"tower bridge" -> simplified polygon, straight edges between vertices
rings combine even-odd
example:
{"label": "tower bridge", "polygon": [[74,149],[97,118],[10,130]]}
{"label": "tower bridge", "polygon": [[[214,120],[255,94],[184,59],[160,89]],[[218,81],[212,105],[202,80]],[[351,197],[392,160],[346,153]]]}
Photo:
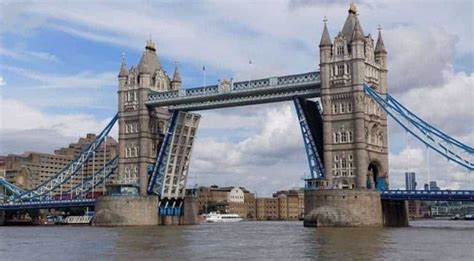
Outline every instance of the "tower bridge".
{"label": "tower bridge", "polygon": [[[148,40],[143,54],[137,66],[127,67],[123,59],[118,76],[118,114],[90,146],[59,173],[43,184],[27,192],[0,179],[0,184],[6,192],[0,196],[6,203],[0,205],[0,210],[51,207],[97,205],[96,221],[101,225],[186,224],[195,222],[196,207],[194,199],[185,194],[186,182],[196,133],[201,116],[195,111],[293,100],[295,106],[309,164],[310,176],[306,181],[305,194],[305,226],[351,226],[406,225],[406,209],[403,202],[410,199],[435,200],[473,200],[474,192],[468,191],[426,192],[389,190],[387,116],[391,117],[412,136],[443,157],[469,171],[474,169],[474,149],[422,120],[388,93],[387,72],[387,53],[380,30],[376,42],[371,35],[364,34],[355,5],[351,4],[343,28],[332,40],[325,20],[319,48],[320,52],[319,71],[245,81],[222,80],[218,84],[193,88],[183,88],[178,66],[171,77],[163,71],[153,40]],[[78,175],[80,168],[92,158],[117,120],[119,128],[119,157],[107,163],[91,178],[65,192],[67,197],[62,201],[62,185]],[[108,188],[108,196],[89,198],[90,191],[111,175],[117,175],[117,184]],[[318,97],[318,101],[309,100]]]}

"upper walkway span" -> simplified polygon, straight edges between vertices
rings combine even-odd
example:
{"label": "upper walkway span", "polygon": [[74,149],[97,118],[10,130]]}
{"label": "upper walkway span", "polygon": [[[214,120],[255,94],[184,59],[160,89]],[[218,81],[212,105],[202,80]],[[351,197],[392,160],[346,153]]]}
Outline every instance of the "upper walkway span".
{"label": "upper walkway span", "polygon": [[307,73],[267,78],[255,80],[238,82],[222,81],[218,85],[214,85],[195,88],[184,89],[165,92],[153,92],[148,95],[147,106],[156,107],[168,106],[170,110],[181,110],[188,111],[203,110],[257,104],[291,100],[295,96],[307,98],[320,97],[320,87],[321,81],[319,72],[309,72]]}

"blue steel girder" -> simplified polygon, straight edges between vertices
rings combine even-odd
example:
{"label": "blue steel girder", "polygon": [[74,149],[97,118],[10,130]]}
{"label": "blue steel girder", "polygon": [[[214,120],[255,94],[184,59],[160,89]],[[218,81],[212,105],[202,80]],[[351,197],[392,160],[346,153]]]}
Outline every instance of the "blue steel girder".
{"label": "blue steel girder", "polygon": [[72,200],[49,200],[39,201],[17,202],[13,202],[0,204],[0,210],[15,210],[36,209],[43,209],[58,208],[81,207],[91,207],[95,205],[97,199],[74,199]]}
{"label": "blue steel girder", "polygon": [[364,87],[365,93],[375,101],[379,105],[383,108],[386,113],[390,116],[404,129],[428,147],[432,149],[444,157],[471,171],[474,170],[474,165],[473,161],[474,153],[473,148],[449,136],[443,132],[430,125],[422,120],[403,106],[391,96],[388,94],[384,96],[378,93],[365,83]]}
{"label": "blue steel girder", "polygon": [[115,172],[118,166],[118,156],[113,159],[107,162],[105,166],[103,166],[92,176],[87,177],[80,183],[65,192],[70,195],[72,199],[73,198],[81,198],[86,196],[86,194],[90,192],[94,188],[104,183],[106,179],[111,177]]}
{"label": "blue steel girder", "polygon": [[311,178],[320,178],[324,177],[324,167],[323,162],[318,153],[315,141],[312,134],[301,104],[299,99],[295,96],[293,99],[299,122],[301,129],[302,134],[306,152],[310,171]]}
{"label": "blue steel girder", "polygon": [[147,189],[148,194],[162,195],[163,184],[164,178],[166,174],[166,163],[171,149],[172,139],[173,138],[177,123],[177,119],[179,114],[179,110],[173,110],[169,123],[168,128],[162,143],[157,154],[155,164],[151,175],[149,181]]}
{"label": "blue steel girder", "polygon": [[118,118],[118,114],[116,114],[106,127],[105,127],[92,143],[78,156],[55,175],[31,190],[27,191],[16,196],[12,199],[15,201],[33,200],[45,198],[47,197],[47,195],[53,192],[67,182],[74,176],[76,175],[81,168],[92,156],[106,138],[108,134],[116,122]]}
{"label": "blue steel girder", "polygon": [[[23,189],[7,181],[4,177],[0,177],[0,187],[2,187],[9,192],[11,196],[14,196],[19,195],[25,192]],[[8,195],[4,195],[5,198]]]}
{"label": "blue steel girder", "polygon": [[290,100],[296,95],[302,97],[311,98],[320,96],[320,77],[319,72],[311,72],[307,73],[278,77],[273,77],[256,80],[232,83],[229,88],[221,88],[217,85],[163,92],[154,92],[149,94],[146,105],[153,107],[167,106],[171,110],[182,110],[187,111],[196,110],[200,110],[257,104]]}
{"label": "blue steel girder", "polygon": [[433,201],[474,201],[474,190],[407,190],[385,190],[381,192],[381,199],[400,200],[410,200]]}

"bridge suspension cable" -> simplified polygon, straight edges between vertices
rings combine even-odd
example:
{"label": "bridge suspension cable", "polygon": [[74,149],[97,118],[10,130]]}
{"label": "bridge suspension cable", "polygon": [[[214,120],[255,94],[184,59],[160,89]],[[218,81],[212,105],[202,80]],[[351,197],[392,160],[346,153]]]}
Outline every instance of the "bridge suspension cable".
{"label": "bridge suspension cable", "polygon": [[22,193],[18,194],[13,197],[13,201],[22,201],[35,200],[50,199],[54,191],[60,188],[62,193],[62,186],[68,182],[73,176],[78,175],[78,173],[88,161],[91,156],[95,155],[95,151],[98,149],[109,133],[116,122],[118,118],[118,113],[113,118],[108,124],[100,133],[96,138],[83,152],[67,165],[58,173],[36,187],[28,191],[23,191]]}
{"label": "bridge suspension cable", "polygon": [[424,121],[406,108],[394,98],[388,94],[382,95],[378,93],[368,85],[364,83],[364,89],[365,93],[381,106],[386,112],[390,116],[409,133],[430,148],[449,160],[472,171],[474,168],[473,157],[474,159],[474,148],[463,143],[441,131]]}

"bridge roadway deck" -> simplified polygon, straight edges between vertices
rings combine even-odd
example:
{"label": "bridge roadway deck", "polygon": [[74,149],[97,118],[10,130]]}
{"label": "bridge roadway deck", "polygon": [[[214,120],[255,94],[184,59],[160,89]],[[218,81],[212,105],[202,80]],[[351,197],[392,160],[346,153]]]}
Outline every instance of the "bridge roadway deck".
{"label": "bridge roadway deck", "polygon": [[307,98],[320,97],[320,76],[319,72],[310,72],[307,73],[277,77],[231,83],[227,86],[224,84],[201,87],[164,92],[152,92],[148,96],[147,106],[156,107],[168,106],[171,111],[176,109],[188,111],[203,110],[248,105],[267,103],[290,100],[295,96]]}
{"label": "bridge roadway deck", "polygon": [[381,191],[381,199],[400,200],[409,200],[432,201],[474,201],[474,190],[412,190],[387,190],[385,191]]}

